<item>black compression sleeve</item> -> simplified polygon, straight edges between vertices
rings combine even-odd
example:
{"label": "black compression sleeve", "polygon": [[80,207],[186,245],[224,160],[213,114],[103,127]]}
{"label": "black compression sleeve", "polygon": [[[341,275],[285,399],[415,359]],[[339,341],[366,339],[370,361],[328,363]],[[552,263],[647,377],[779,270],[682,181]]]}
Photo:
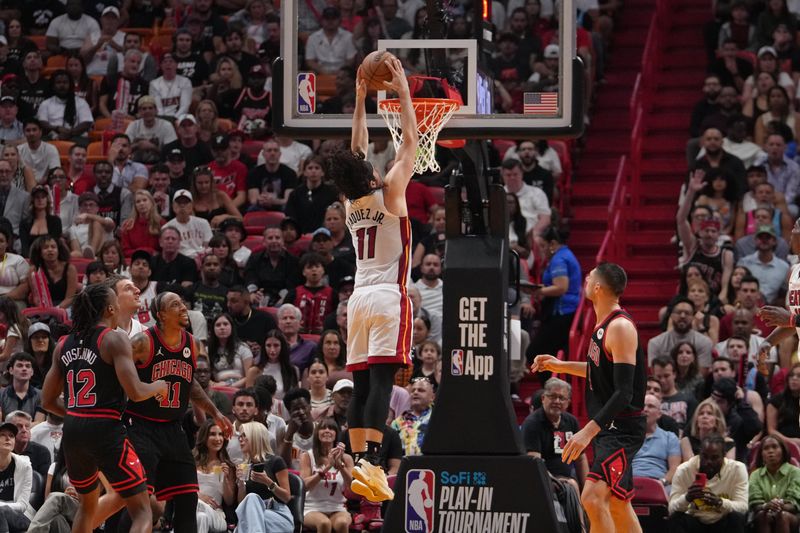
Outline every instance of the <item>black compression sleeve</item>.
{"label": "black compression sleeve", "polygon": [[602,428],[604,428],[613,421],[615,416],[628,406],[633,396],[633,384],[635,372],[635,365],[624,363],[614,363],[613,367],[615,391],[606,403],[594,417],[593,420]]}

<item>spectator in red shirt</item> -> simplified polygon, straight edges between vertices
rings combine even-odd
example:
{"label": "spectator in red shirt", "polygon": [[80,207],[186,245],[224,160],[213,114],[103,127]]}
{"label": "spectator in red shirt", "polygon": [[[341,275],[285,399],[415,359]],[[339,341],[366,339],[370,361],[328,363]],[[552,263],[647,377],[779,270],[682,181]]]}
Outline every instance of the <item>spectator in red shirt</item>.
{"label": "spectator in red shirt", "polygon": [[231,158],[228,135],[222,135],[214,136],[211,142],[211,147],[214,159],[209,166],[213,173],[215,182],[218,188],[227,194],[233,201],[236,208],[239,209],[245,204],[247,187],[246,183],[247,173],[247,169],[244,164]]}
{"label": "spectator in red shirt", "polygon": [[96,184],[91,170],[86,166],[87,152],[86,148],[75,143],[68,151],[68,158],[69,162],[68,169],[68,178],[72,185],[74,193],[79,196],[83,193],[92,190]]}
{"label": "spectator in red shirt", "polygon": [[134,207],[129,218],[125,220],[121,226],[120,236],[124,255],[129,257],[136,249],[144,249],[152,254],[160,250],[159,239],[161,227],[165,222],[160,215],[152,195],[149,191],[141,189],[134,194]]}
{"label": "spectator in red shirt", "polygon": [[437,205],[436,199],[429,187],[413,179],[409,184],[406,190],[406,200],[408,207],[408,213],[411,218],[423,225],[427,224],[430,218],[430,214]]}
{"label": "spectator in red shirt", "polygon": [[300,309],[302,315],[300,333],[320,334],[322,330],[325,317],[333,310],[335,296],[332,287],[325,282],[325,269],[323,259],[320,255],[310,251],[300,259],[300,266],[305,284],[299,285],[292,290],[287,299]]}

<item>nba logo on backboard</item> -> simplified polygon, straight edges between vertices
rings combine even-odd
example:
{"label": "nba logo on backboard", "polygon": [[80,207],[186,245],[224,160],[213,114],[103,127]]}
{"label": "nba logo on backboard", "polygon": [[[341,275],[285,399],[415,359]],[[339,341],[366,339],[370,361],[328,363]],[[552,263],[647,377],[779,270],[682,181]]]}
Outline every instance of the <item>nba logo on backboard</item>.
{"label": "nba logo on backboard", "polygon": [[432,533],[434,529],[435,476],[433,471],[428,469],[410,469],[406,475],[405,533]]}
{"label": "nba logo on backboard", "polygon": [[297,92],[298,114],[315,114],[315,109],[316,77],[314,73],[299,73],[297,79]]}
{"label": "nba logo on backboard", "polygon": [[464,355],[463,350],[458,349],[454,349],[451,353],[451,374],[454,376],[463,376],[463,363]]}

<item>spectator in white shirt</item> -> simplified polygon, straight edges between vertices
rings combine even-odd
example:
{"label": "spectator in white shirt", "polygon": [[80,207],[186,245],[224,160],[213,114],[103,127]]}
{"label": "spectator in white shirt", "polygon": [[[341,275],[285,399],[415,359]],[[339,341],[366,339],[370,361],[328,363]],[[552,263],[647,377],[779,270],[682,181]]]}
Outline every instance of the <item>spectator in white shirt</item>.
{"label": "spectator in white shirt", "polygon": [[150,82],[149,91],[150,96],[154,97],[159,115],[173,119],[181,115],[189,112],[189,108],[192,101],[192,82],[184,76],[177,75],[177,62],[171,52],[162,56],[161,65],[162,75]]}
{"label": "spectator in white shirt", "polygon": [[[287,137],[276,137],[276,140],[279,142],[281,151],[280,162],[299,174],[301,166],[305,160],[312,156],[313,153],[310,147]],[[262,152],[258,158],[258,165],[262,165],[265,161]]]}
{"label": "spectator in white shirt", "polygon": [[334,74],[343,67],[353,66],[357,51],[354,44],[352,33],[341,27],[341,16],[338,8],[329,5],[322,12],[321,28],[310,35],[306,44],[306,62],[309,69],[319,73]]}
{"label": "spectator in white shirt", "polygon": [[32,169],[37,182],[41,182],[49,169],[59,167],[60,165],[60,157],[56,148],[51,144],[42,142],[43,129],[40,121],[35,118],[30,118],[25,121],[24,126],[24,134],[27,142],[19,146],[19,151],[20,157],[24,165]]}
{"label": "spectator in white shirt", "polygon": [[157,100],[148,94],[139,98],[137,105],[138,119],[129,124],[125,133],[132,142],[133,160],[144,163],[154,163],[160,159],[160,153],[163,146],[176,140],[177,138],[172,122],[157,117]]}
{"label": "spectator in white shirt", "polygon": [[194,259],[199,254],[203,253],[212,236],[212,232],[208,221],[193,215],[193,198],[190,191],[182,189],[175,192],[173,200],[173,210],[175,214],[175,218],[166,223],[163,227],[173,227],[179,231],[181,238],[179,253]]}
{"label": "spectator in white shirt", "polygon": [[108,69],[108,64],[111,57],[115,57],[118,52],[122,52],[126,33],[119,30],[120,24],[120,17],[119,10],[113,6],[108,6],[102,12],[100,20],[100,31],[91,33],[87,35],[80,52],[86,64],[86,71],[89,76],[106,76]]}
{"label": "spectator in white shirt", "polygon": [[126,134],[117,134],[112,137],[110,146],[108,150],[108,161],[113,165],[113,174],[112,183],[122,188],[127,188],[132,192],[146,187],[148,183],[149,173],[146,167],[142,164],[131,160],[131,142],[129,138]]}
{"label": "spectator in white shirt", "polygon": [[58,70],[51,76],[51,90],[54,95],[45,100],[38,109],[37,116],[40,121],[45,132],[51,139],[79,141],[88,139],[88,131],[93,126],[94,121],[90,107],[84,98],[74,94],[74,86],[68,73],[64,70]]}
{"label": "spectator in white shirt", "polygon": [[551,216],[551,211],[546,194],[541,189],[526,184],[523,180],[523,171],[520,161],[513,159],[503,161],[501,168],[501,173],[504,183],[506,192],[516,195],[520,206],[520,210],[527,223],[527,228],[531,228],[535,236],[550,224]]}
{"label": "spectator in white shirt", "polygon": [[49,52],[54,55],[66,55],[71,51],[78,51],[83,44],[87,35],[101,31],[98,23],[90,16],[83,13],[82,0],[66,0],[66,13],[52,20],[46,32],[46,45]]}

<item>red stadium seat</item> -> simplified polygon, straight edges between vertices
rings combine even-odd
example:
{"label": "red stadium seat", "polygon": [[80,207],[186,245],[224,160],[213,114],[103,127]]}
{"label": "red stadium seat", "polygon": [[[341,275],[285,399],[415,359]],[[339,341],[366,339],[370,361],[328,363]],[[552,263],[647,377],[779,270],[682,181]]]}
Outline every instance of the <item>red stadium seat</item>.
{"label": "red stadium seat", "polygon": [[269,313],[277,322],[278,316],[278,308],[276,307],[258,307],[257,309],[264,312]]}
{"label": "red stadium seat", "polygon": [[262,151],[264,142],[260,141],[246,141],[243,145],[241,152],[255,160],[257,160],[260,153]]}
{"label": "red stadium seat", "polygon": [[261,236],[267,226],[276,225],[280,223],[285,217],[284,213],[279,211],[256,211],[245,213],[243,222],[248,235],[256,235]]}
{"label": "red stadium seat", "polygon": [[53,319],[67,326],[71,326],[71,322],[68,317],[65,309],[57,307],[30,307],[23,310],[22,314],[32,322],[43,321]]}
{"label": "red stadium seat", "polygon": [[242,244],[249,249],[255,254],[264,250],[263,237],[256,235],[248,235]]}
{"label": "red stadium seat", "polygon": [[635,494],[632,501],[632,505],[642,527],[643,531],[652,532],[667,532],[668,500],[664,487],[659,480],[641,477],[634,477],[633,480]]}
{"label": "red stadium seat", "polygon": [[79,257],[70,257],[70,263],[76,268],[78,276],[78,280],[82,281],[84,275],[89,264],[95,261],[95,259]]}
{"label": "red stadium seat", "polygon": [[435,198],[436,202],[439,206],[444,206],[445,191],[444,187],[430,186],[429,189]]}
{"label": "red stadium seat", "polygon": [[320,337],[320,335],[316,334],[312,334],[305,333],[298,335],[305,340],[310,341],[315,343],[319,343]]}

